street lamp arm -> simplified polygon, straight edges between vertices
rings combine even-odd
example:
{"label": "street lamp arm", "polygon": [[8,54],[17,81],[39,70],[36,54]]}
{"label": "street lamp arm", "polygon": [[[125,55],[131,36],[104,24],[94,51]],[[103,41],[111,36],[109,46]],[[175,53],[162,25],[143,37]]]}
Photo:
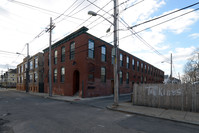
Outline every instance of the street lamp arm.
{"label": "street lamp arm", "polygon": [[88,11],[88,14],[93,16],[97,16],[97,15],[103,18],[107,21],[114,26],[114,24],[109,20],[103,16],[92,11]]}

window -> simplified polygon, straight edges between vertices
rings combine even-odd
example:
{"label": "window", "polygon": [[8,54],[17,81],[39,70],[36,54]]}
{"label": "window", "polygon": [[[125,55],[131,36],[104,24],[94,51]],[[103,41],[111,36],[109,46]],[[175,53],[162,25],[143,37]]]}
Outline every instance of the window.
{"label": "window", "polygon": [[65,60],[65,47],[62,47],[61,50],[61,62],[64,62]]}
{"label": "window", "polygon": [[150,74],[150,66],[148,66],[148,74]]}
{"label": "window", "polygon": [[93,40],[89,40],[88,47],[88,57],[93,59],[94,57],[94,41]]}
{"label": "window", "polygon": [[65,68],[63,67],[61,67],[61,82],[64,82],[65,78]]}
{"label": "window", "polygon": [[54,69],[54,77],[53,75],[54,79],[53,78],[54,82],[57,82],[57,69]]}
{"label": "window", "polygon": [[29,82],[32,82],[33,80],[33,74],[30,74],[29,77]]}
{"label": "window", "polygon": [[147,67],[145,63],[145,73],[147,73]]}
{"label": "window", "polygon": [[124,55],[120,54],[120,66],[123,66],[123,56]]}
{"label": "window", "polygon": [[106,82],[106,71],[105,67],[101,67],[101,82]]}
{"label": "window", "polygon": [[20,73],[20,65],[18,68],[18,73]]}
{"label": "window", "polygon": [[139,61],[137,61],[137,71],[139,71]]}
{"label": "window", "polygon": [[21,70],[23,73],[23,63],[21,66]]}
{"label": "window", "polygon": [[107,47],[103,46],[101,48],[101,61],[104,62],[106,61],[106,48]]}
{"label": "window", "polygon": [[114,64],[114,54],[115,52],[113,47],[112,50],[112,54],[111,52],[112,60],[112,64]]}
{"label": "window", "polygon": [[38,76],[38,75],[35,71],[34,76],[34,82],[37,82]]}
{"label": "window", "polygon": [[129,73],[127,71],[126,76],[126,84],[129,84]]}
{"label": "window", "polygon": [[132,67],[134,71],[135,69],[135,61],[136,60],[132,59]]}
{"label": "window", "polygon": [[57,64],[57,54],[58,54],[56,49],[54,52],[54,64]]}
{"label": "window", "polygon": [[31,59],[30,64],[30,70],[33,69],[33,61]]}
{"label": "window", "polygon": [[75,42],[72,42],[70,45],[70,60],[73,60],[75,57]]}
{"label": "window", "polygon": [[122,71],[119,72],[120,84],[124,83],[123,82],[123,75]]}
{"label": "window", "polygon": [[126,65],[128,66],[126,66],[128,70],[129,68],[129,57],[127,55],[126,61]]}
{"label": "window", "polygon": [[143,63],[141,63],[141,70],[143,73]]}
{"label": "window", "polygon": [[35,68],[39,67],[38,66],[38,59],[39,58],[35,57]]}

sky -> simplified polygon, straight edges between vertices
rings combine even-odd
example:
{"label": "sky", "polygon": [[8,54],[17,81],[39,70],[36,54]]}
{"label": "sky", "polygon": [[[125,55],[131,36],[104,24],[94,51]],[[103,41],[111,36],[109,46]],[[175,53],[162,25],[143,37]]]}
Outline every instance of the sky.
{"label": "sky", "polygon": [[[27,43],[29,43],[30,55],[34,55],[49,46],[49,33],[45,32],[49,25],[50,21],[50,17],[52,17],[55,27],[52,34],[52,44],[64,37],[75,31],[85,25],[89,29],[89,33],[107,42],[112,44],[113,38],[113,26],[103,18],[105,18],[112,22],[113,22],[113,0],[31,0],[0,0],[0,70],[1,74],[9,68],[16,68],[17,65],[23,61],[23,59],[27,54]],[[153,65],[162,70],[169,75],[170,73],[170,59],[171,52],[173,59],[173,76],[178,78],[179,75],[183,76],[183,67],[189,58],[198,54],[196,50],[199,46],[199,10],[192,11],[199,8],[199,4],[155,20],[142,24],[141,23],[158,17],[199,2],[196,0],[119,0],[119,48]],[[104,17],[96,16],[89,16],[87,11],[92,11],[96,12]],[[111,28],[110,32],[106,34],[107,28]],[[131,29],[129,27],[135,26],[135,25],[139,25]]]}

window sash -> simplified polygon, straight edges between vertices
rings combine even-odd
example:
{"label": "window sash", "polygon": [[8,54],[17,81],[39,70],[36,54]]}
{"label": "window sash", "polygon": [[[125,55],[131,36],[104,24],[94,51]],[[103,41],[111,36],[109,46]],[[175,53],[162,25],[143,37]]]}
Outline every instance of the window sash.
{"label": "window sash", "polygon": [[106,82],[106,71],[105,67],[101,67],[101,82]]}
{"label": "window sash", "polygon": [[73,60],[75,56],[75,42],[72,42],[70,46],[70,59]]}
{"label": "window sash", "polygon": [[94,41],[93,40],[89,40],[88,47],[88,57],[90,58],[94,58]]}

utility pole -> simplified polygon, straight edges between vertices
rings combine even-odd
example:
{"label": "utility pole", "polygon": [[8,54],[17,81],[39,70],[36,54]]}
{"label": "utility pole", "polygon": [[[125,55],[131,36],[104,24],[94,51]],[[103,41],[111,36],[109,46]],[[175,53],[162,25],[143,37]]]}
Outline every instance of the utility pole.
{"label": "utility pole", "polygon": [[170,74],[171,84],[172,82],[172,52],[171,55],[171,64],[170,62],[171,66],[171,70]]}
{"label": "utility pole", "polygon": [[27,62],[26,75],[26,93],[30,92],[29,91],[29,71],[30,67],[29,58],[29,45],[27,42]]}
{"label": "utility pole", "polygon": [[50,22],[49,35],[50,36],[49,39],[49,96],[52,97],[52,75],[51,77],[52,73],[51,60],[52,56],[51,55],[51,44],[52,40],[51,42],[52,38],[52,18],[50,18]]}
{"label": "utility pole", "polygon": [[114,50],[115,53],[114,58],[114,104],[112,105],[117,106],[118,106],[119,96],[118,97],[119,92],[118,83],[118,14],[119,16],[118,11],[119,13],[118,8],[118,0],[114,0],[114,24],[113,22],[114,26]]}

